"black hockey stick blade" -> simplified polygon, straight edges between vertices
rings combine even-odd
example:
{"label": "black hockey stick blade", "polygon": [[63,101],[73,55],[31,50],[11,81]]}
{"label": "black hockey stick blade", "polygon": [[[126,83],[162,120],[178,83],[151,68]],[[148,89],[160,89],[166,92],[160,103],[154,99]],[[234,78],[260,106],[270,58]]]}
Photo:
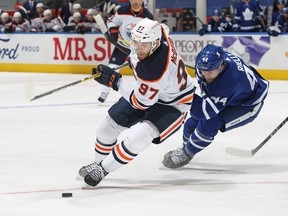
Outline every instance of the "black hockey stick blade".
{"label": "black hockey stick blade", "polygon": [[228,154],[240,157],[251,157],[255,155],[272,137],[288,120],[288,117],[286,117],[263,141],[255,148],[251,150],[244,150],[236,148],[231,147],[227,147],[226,149],[226,153],[228,153]]}

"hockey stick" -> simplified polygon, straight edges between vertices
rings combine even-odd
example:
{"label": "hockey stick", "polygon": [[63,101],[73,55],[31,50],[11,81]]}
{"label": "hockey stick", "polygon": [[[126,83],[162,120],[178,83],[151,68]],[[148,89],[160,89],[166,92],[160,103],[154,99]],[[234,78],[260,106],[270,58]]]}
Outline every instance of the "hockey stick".
{"label": "hockey stick", "polygon": [[203,25],[205,25],[205,23],[195,14],[193,10],[192,9],[192,13],[191,11],[193,17],[194,17]]}
{"label": "hockey stick", "polygon": [[226,153],[236,156],[243,157],[251,157],[257,153],[272,137],[288,120],[288,117],[286,117],[264,140],[255,148],[251,150],[244,150],[230,147],[226,148]]}
{"label": "hockey stick", "polygon": [[[46,92],[35,96],[35,90],[34,83],[32,82],[27,83],[26,86],[26,92],[27,100],[32,101],[43,97],[57,92],[72,86],[74,86],[80,83],[96,78],[100,76],[100,73],[97,73],[97,74],[84,78],[80,80],[75,81],[60,87]],[[125,67],[129,65],[129,63],[128,62],[121,65],[117,66],[111,69],[116,70]]]}
{"label": "hockey stick", "polygon": [[103,18],[102,18],[101,14],[97,14],[96,16],[93,16],[100,29],[102,33],[108,42],[109,41],[111,43],[123,52],[128,55],[130,54],[130,50],[126,48],[125,48],[118,43],[116,42],[111,41],[109,37],[109,32],[105,23],[104,22]]}
{"label": "hockey stick", "polygon": [[[114,42],[110,40],[109,36],[109,32],[105,23],[104,22],[104,21],[101,15],[99,14],[95,16],[94,17],[94,18],[98,25],[102,33],[106,39],[108,41],[114,45],[123,52],[128,55],[130,54],[130,50],[126,48],[125,48],[120,44],[118,42]],[[191,66],[187,65],[185,65],[185,66],[194,70],[195,70],[195,68]]]}

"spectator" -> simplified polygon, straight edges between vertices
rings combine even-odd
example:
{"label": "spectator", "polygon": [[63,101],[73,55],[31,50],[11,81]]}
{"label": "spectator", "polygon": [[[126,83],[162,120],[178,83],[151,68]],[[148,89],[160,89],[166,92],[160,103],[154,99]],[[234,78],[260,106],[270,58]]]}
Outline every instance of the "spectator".
{"label": "spectator", "polygon": [[5,30],[5,26],[10,24],[11,22],[12,24],[12,19],[10,18],[8,13],[7,12],[3,12],[1,15],[0,26],[0,32],[2,32],[2,34]]}
{"label": "spectator", "polygon": [[28,0],[23,3],[23,7],[26,9],[29,21],[32,17],[34,17],[36,13],[36,7],[38,3],[37,1],[33,0]]}
{"label": "spectator", "polygon": [[233,30],[235,31],[250,32],[259,32],[261,29],[261,25],[263,22],[264,15],[259,1],[257,0],[244,0],[236,2],[235,7],[234,13],[235,23],[233,26]]}
{"label": "spectator", "polygon": [[226,18],[221,16],[221,12],[217,9],[216,8],[213,12],[212,17],[209,21],[207,25],[205,24],[200,28],[198,32],[201,36],[208,32],[224,32],[229,30],[229,26],[230,26],[226,19]]}
{"label": "spectator", "polygon": [[276,22],[278,17],[284,8],[285,6],[285,1],[283,0],[277,0],[276,3],[277,11],[275,11],[272,15],[272,19],[271,26],[274,26]]}
{"label": "spectator", "polygon": [[66,26],[61,17],[58,17],[54,18],[50,9],[46,9],[44,12],[43,27],[42,27],[44,32],[61,32],[63,31],[63,27]]}
{"label": "spectator", "polygon": [[31,19],[31,31],[34,32],[41,32],[43,31],[42,27],[43,28],[44,9],[44,7],[43,3],[38,3],[36,7],[36,12],[35,16]]}
{"label": "spectator", "polygon": [[13,16],[13,20],[10,24],[6,25],[5,29],[5,33],[22,32],[29,32],[31,27],[29,21],[22,17],[21,13],[19,12],[15,12]]}

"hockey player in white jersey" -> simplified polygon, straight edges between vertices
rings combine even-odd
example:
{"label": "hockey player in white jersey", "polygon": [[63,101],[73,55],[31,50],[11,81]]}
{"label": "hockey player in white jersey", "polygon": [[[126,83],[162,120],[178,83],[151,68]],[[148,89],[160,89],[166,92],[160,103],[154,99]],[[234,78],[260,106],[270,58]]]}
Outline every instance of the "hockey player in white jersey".
{"label": "hockey player in white jersey", "polygon": [[[119,8],[115,15],[111,18],[110,22],[108,19],[109,38],[110,41],[119,43],[125,48],[129,51],[130,47],[130,39],[132,28],[141,20],[146,17],[153,20],[153,15],[145,8],[142,5],[142,0],[130,0],[131,5],[124,6]],[[120,65],[124,63],[128,55],[122,52],[122,51],[115,47],[113,51],[112,55],[109,61],[109,67],[114,67]],[[101,94],[98,100],[103,103],[106,99],[109,93],[110,89],[104,86],[103,86]]]}
{"label": "hockey player in white jersey", "polygon": [[[114,171],[133,160],[138,154],[144,150],[152,143],[158,144],[162,142],[174,133],[180,128],[191,105],[195,88],[192,78],[188,75],[183,61],[176,49],[174,42],[168,35],[165,29],[156,21],[145,18],[138,23],[132,30],[132,42],[131,47],[130,60],[136,82],[128,82],[122,78],[121,74],[104,65],[100,65],[93,70],[93,74],[100,74],[96,81],[121,93],[122,97],[108,110],[108,115],[101,121],[97,130],[97,134],[95,146],[95,162],[82,167],[79,171],[80,176],[84,177],[84,180],[88,185],[95,186],[109,173]],[[129,128],[128,136],[123,140],[117,140],[120,133]]]}
{"label": "hockey player in white jersey", "polygon": [[43,3],[38,3],[36,6],[36,12],[35,16],[32,17],[30,21],[31,21],[31,32],[41,32],[43,31],[42,27],[43,28],[44,9],[44,7]]}
{"label": "hockey player in white jersey", "polygon": [[21,13],[19,12],[14,12],[13,17],[13,21],[11,23],[7,24],[6,24],[4,32],[6,33],[21,32],[29,32],[31,27],[29,21],[22,17]]}
{"label": "hockey player in white jersey", "polygon": [[42,25],[42,28],[44,32],[62,32],[65,25],[65,24],[61,17],[53,17],[52,12],[50,9],[46,9],[44,12],[44,17]]}

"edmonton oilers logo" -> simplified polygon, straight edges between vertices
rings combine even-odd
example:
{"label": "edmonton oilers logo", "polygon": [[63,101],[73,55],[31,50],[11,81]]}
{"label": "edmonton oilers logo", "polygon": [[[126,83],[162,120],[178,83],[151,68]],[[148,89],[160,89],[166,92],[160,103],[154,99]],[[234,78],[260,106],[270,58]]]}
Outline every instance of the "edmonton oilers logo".
{"label": "edmonton oilers logo", "polygon": [[127,25],[125,29],[125,32],[129,39],[130,37],[131,39],[131,34],[133,29],[135,25],[134,23],[131,23]]}

